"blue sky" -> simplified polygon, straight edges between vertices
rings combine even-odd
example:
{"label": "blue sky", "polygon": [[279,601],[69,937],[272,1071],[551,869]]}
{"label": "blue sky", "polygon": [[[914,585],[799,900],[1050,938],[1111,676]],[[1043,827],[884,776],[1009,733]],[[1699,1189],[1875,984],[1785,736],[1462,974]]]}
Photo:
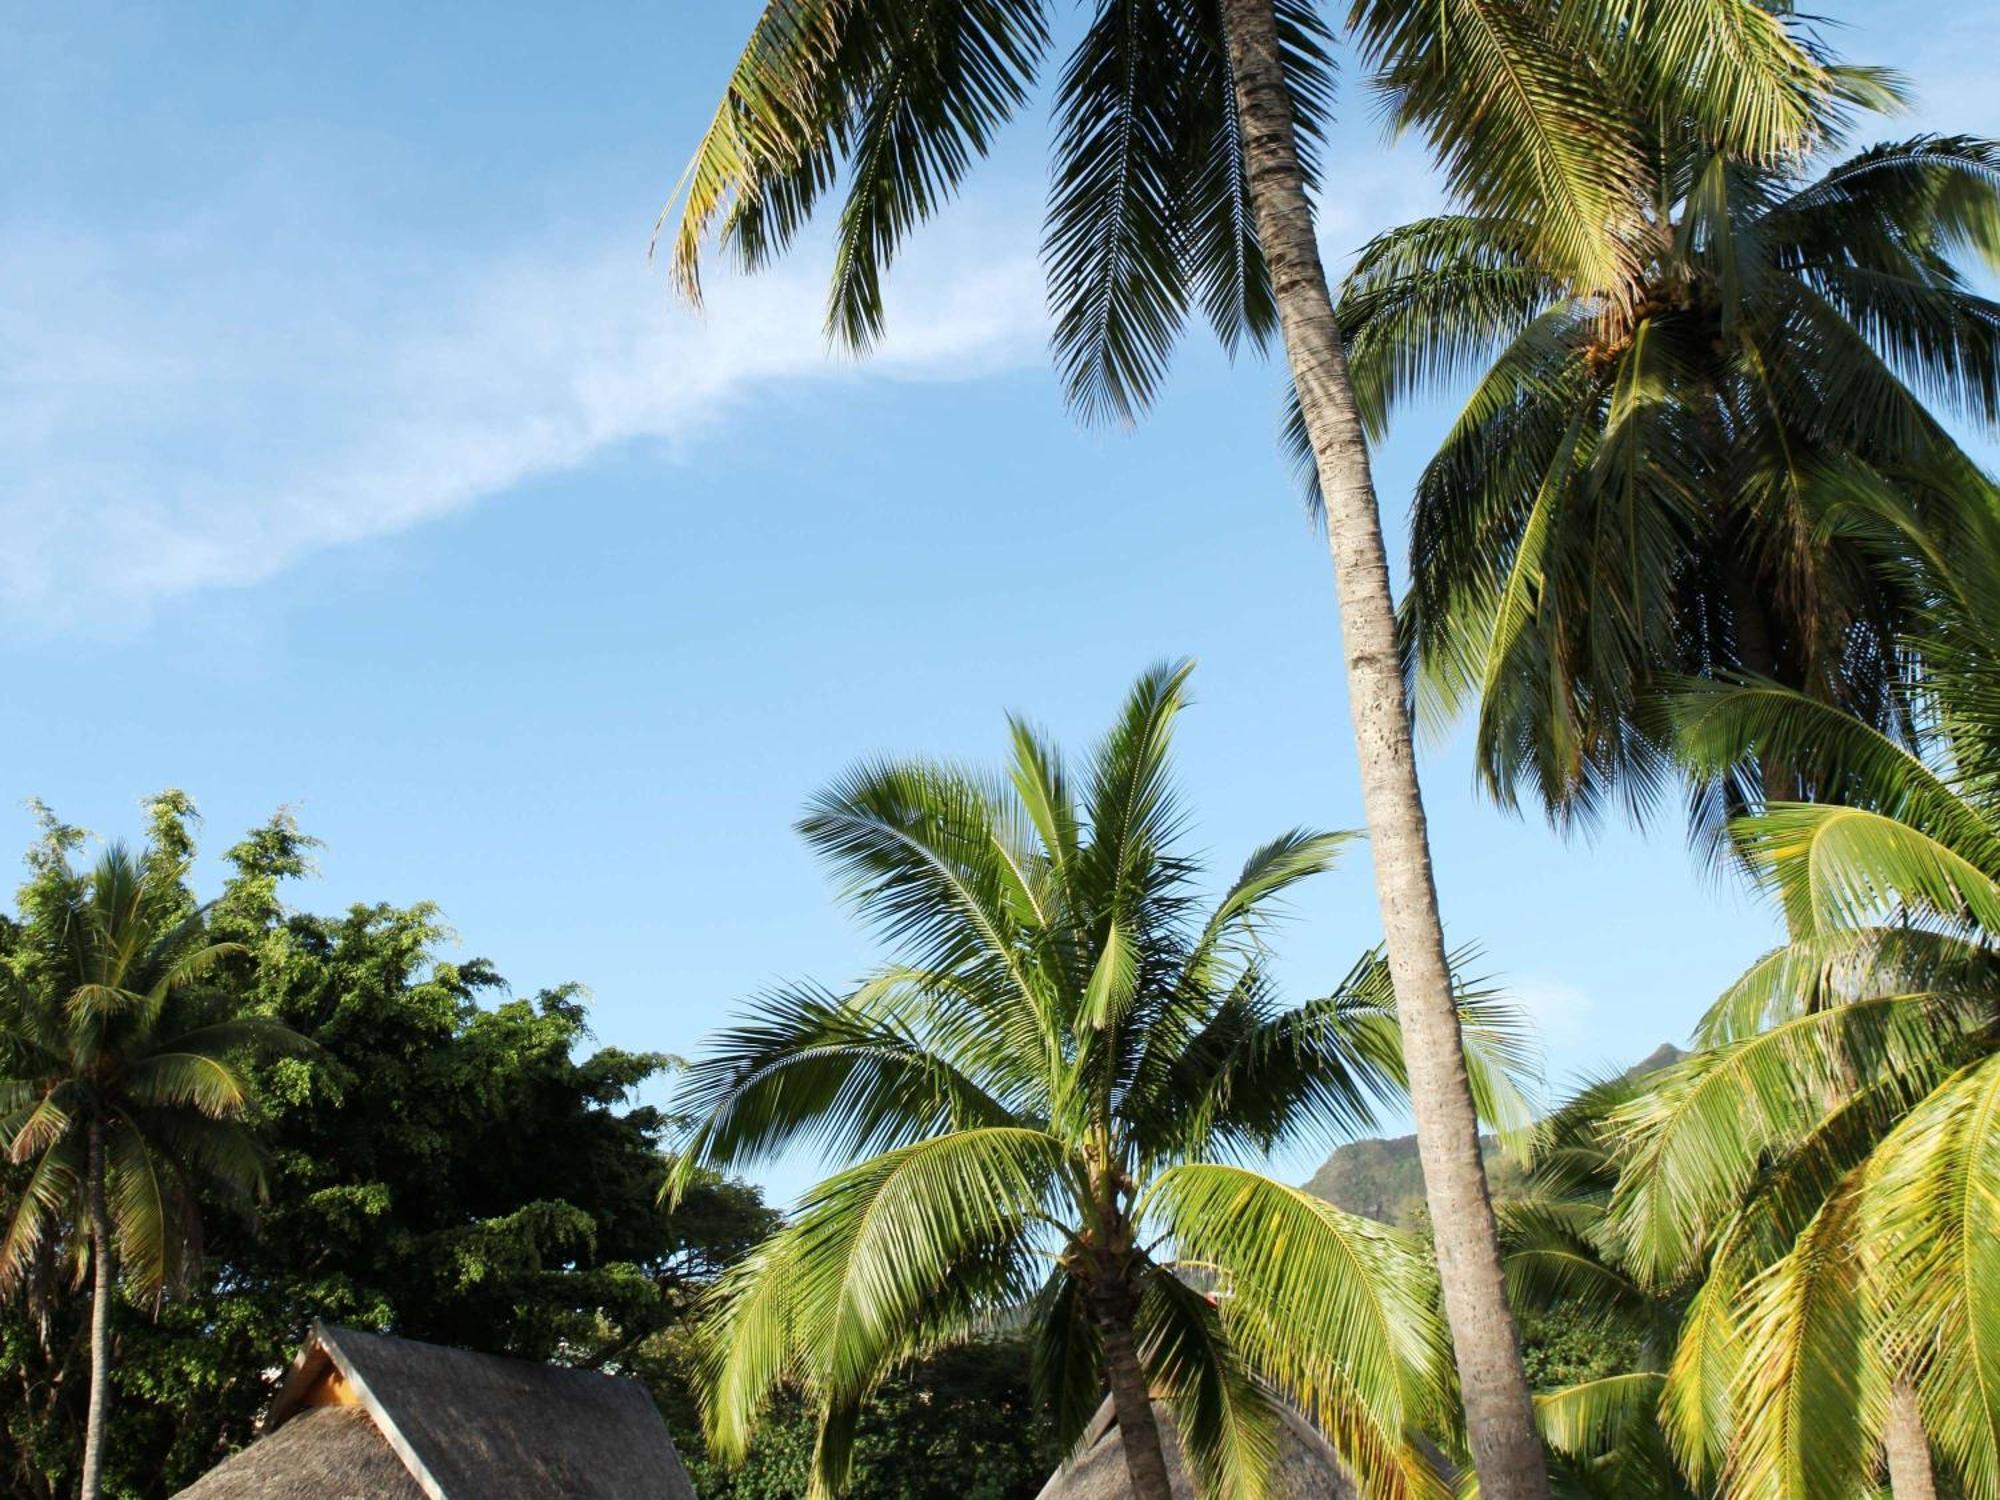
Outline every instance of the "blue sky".
{"label": "blue sky", "polygon": [[[755,282],[720,281],[701,318],[675,303],[645,244],[754,9],[749,3],[28,5],[9,2],[0,65],[0,565],[0,849],[26,846],[30,795],[105,835],[135,832],[141,795],[174,784],[196,795],[216,849],[284,803],[328,846],[300,905],[428,898],[523,991],[571,978],[590,986],[603,1041],[687,1052],[744,995],[783,977],[852,978],[872,952],[789,831],[803,799],[852,760],[878,751],[997,757],[1006,709],[1021,709],[1080,746],[1147,662],[1185,653],[1202,659],[1180,745],[1183,786],[1219,869],[1289,824],[1353,827],[1361,816],[1338,664],[1329,570],[1276,453],[1277,371],[1190,339],[1158,413],[1134,431],[1081,430],[1063,411],[1047,364],[1036,262],[1043,125],[1030,116],[894,276],[888,344],[865,366],[824,351],[814,244]],[[1476,798],[1462,745],[1442,744],[1423,761],[1448,924],[1541,1020],[1555,1080],[1681,1039],[1709,998],[1772,938],[1768,912],[1696,870],[1675,824],[1567,843]],[[1984,76],[1998,7],[1842,3],[1829,5],[1849,56],[1907,68],[1922,91],[1916,124],[2000,135],[2000,103]],[[1330,260],[1437,200],[1420,152],[1386,148],[1364,98],[1345,101],[1322,230]],[[1377,930],[1364,853],[1302,901],[1283,943],[1285,975],[1300,999],[1338,975]],[[1408,416],[1377,459],[1398,548],[1408,487],[1448,408]],[[782,1195],[803,1184],[809,1163],[761,1174]]]}

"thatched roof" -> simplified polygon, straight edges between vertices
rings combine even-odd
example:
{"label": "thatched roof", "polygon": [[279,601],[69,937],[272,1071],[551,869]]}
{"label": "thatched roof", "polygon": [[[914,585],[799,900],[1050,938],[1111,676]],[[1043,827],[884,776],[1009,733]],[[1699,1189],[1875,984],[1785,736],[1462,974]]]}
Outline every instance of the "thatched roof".
{"label": "thatched roof", "polygon": [[417,1500],[536,1500],[553,1495],[579,1500],[694,1500],[693,1490],[651,1397],[637,1382],[598,1373],[484,1355],[321,1325],[294,1363],[274,1401],[263,1438],[181,1493],[186,1500],[233,1500],[239,1496]]}
{"label": "thatched roof", "polygon": [[311,1496],[318,1500],[424,1500],[425,1493],[377,1430],[369,1413],[359,1405],[312,1407],[209,1472],[180,1495],[180,1500],[278,1500],[292,1496]]}
{"label": "thatched roof", "polygon": [[[1088,1426],[1073,1462],[1056,1471],[1040,1493],[1037,1500],[1129,1500],[1131,1493],[1121,1439],[1111,1401],[1107,1398]],[[1293,1411],[1282,1408],[1274,1492],[1279,1500],[1355,1500],[1357,1493],[1327,1440]],[[1176,1500],[1194,1500],[1194,1490],[1185,1467],[1173,1418],[1163,1403],[1155,1402],[1154,1407]]]}

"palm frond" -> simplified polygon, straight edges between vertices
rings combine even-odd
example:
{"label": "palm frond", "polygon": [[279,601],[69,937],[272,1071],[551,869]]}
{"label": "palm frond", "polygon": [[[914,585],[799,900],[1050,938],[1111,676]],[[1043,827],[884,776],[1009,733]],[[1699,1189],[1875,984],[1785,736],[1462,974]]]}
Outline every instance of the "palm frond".
{"label": "palm frond", "polygon": [[787,248],[846,168],[849,190],[840,216],[828,321],[830,333],[861,348],[881,332],[883,273],[907,233],[952,196],[972,162],[988,150],[994,133],[1024,101],[1048,37],[1039,5],[1023,0],[860,7],[831,0],[768,0],[709,127],[675,195],[678,210],[671,264],[681,290],[699,300],[700,264],[711,228],[746,267],[755,268]]}
{"label": "palm frond", "polygon": [[1588,49],[1562,43],[1545,11],[1500,0],[1455,0],[1439,6],[1401,0],[1356,0],[1350,22],[1363,53],[1374,66],[1397,127],[1422,129],[1455,194],[1479,210],[1531,228],[1544,263],[1598,285],[1630,274],[1641,167],[1638,143],[1621,102],[1589,60]]}
{"label": "palm frond", "polygon": [[1599,1457],[1614,1449],[1633,1425],[1651,1418],[1661,1398],[1665,1376],[1654,1371],[1637,1371],[1598,1378],[1535,1395],[1536,1418],[1546,1442],[1559,1453],[1578,1458]]}
{"label": "palm frond", "polygon": [[795,986],[766,995],[743,1022],[718,1032],[682,1077],[676,1108],[693,1121],[663,1192],[675,1196],[705,1167],[743,1165],[807,1140],[839,1155],[863,1155],[968,1126],[1012,1123],[1015,1116],[976,1079],[929,1045],[890,1011],[836,997],[811,986]]}
{"label": "palm frond", "polygon": [[1922,993],[1869,998],[1799,1016],[1731,1046],[1693,1055],[1664,1074],[1654,1087],[1613,1118],[1632,1156],[1611,1204],[1611,1218],[1629,1264],[1647,1285],[1669,1284],[1684,1275],[1752,1184],[1767,1149],[1802,1142],[1822,1119],[1827,1099],[1851,1088],[1854,1078],[1883,1080],[1883,1087],[1917,1091],[1953,1064],[1952,1037],[1963,1034],[1967,1003],[1962,995]]}
{"label": "palm frond", "polygon": [[1451,1377],[1432,1271],[1414,1239],[1241,1167],[1192,1163],[1169,1168],[1153,1182],[1151,1204],[1178,1260],[1215,1270],[1223,1322],[1249,1368],[1317,1416],[1339,1418],[1350,1399],[1390,1433],[1441,1410]]}
{"label": "palm frond", "polygon": [[1562,0],[1557,27],[1574,44],[1594,53],[1609,74],[1630,86],[1645,107],[1692,119],[1704,140],[1738,157],[1770,160],[1816,143],[1836,82],[1788,29],[1783,12],[1745,0]]}
{"label": "palm frond", "polygon": [[55,1142],[36,1159],[12,1204],[4,1235],[0,1235],[0,1291],[11,1294],[21,1283],[41,1247],[77,1217],[84,1164],[82,1144],[72,1136]]}
{"label": "palm frond", "polygon": [[1888,1311],[1892,1345],[1915,1364],[1925,1429],[1963,1477],[1970,1496],[2000,1495],[2000,1197],[2000,1057],[1988,1057],[1945,1082],[1882,1141],[1861,1192],[1861,1232],[1876,1251],[1869,1264],[1877,1295]]}
{"label": "palm frond", "polygon": [[1140,1354],[1152,1388],[1165,1397],[1199,1494],[1218,1500],[1263,1500],[1276,1490],[1277,1419],[1270,1400],[1241,1363],[1215,1303],[1171,1272],[1159,1269],[1147,1277],[1138,1318],[1142,1333]]}
{"label": "palm frond", "polygon": [[1886,1386],[1853,1238],[1854,1197],[1846,1190],[1832,1197],[1787,1256],[1750,1286],[1743,1318],[1744,1349],[1733,1399],[1738,1420],[1725,1483],[1730,1494],[1774,1500],[1807,1500],[1848,1491],[1870,1461]]}

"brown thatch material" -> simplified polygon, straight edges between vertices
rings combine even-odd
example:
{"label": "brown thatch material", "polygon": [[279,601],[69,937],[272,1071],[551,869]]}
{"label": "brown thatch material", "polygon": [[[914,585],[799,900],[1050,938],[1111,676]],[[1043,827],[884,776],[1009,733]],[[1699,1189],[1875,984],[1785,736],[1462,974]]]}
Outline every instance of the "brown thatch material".
{"label": "brown thatch material", "polygon": [[[1073,1462],[1056,1471],[1040,1493],[1037,1500],[1129,1500],[1131,1492],[1122,1443],[1111,1401],[1107,1398],[1088,1426]],[[1357,1492],[1327,1440],[1293,1411],[1280,1407],[1281,1425],[1279,1434],[1275,1494],[1278,1500],[1356,1500]],[[1194,1500],[1195,1493],[1185,1465],[1174,1421],[1164,1404],[1154,1403],[1175,1500]]]}
{"label": "brown thatch material", "polygon": [[[317,1479],[293,1481],[281,1460],[295,1448],[303,1461],[316,1452],[315,1436],[336,1433],[321,1417],[326,1412],[363,1414],[376,1449],[394,1460],[402,1488],[356,1488],[339,1494],[446,1500],[696,1500],[665,1425],[646,1390],[634,1381],[602,1374],[480,1354],[321,1325],[295,1362],[267,1417],[267,1436],[183,1493],[201,1500],[232,1500],[237,1494],[324,1496]],[[264,1488],[205,1489],[254,1457]],[[296,1427],[308,1432],[268,1459],[261,1452],[284,1442]],[[344,1441],[357,1426],[348,1418],[339,1429]]]}
{"label": "brown thatch material", "polygon": [[368,1412],[361,1406],[326,1406],[307,1409],[258,1442],[236,1453],[180,1494],[180,1500],[425,1500],[425,1493],[381,1435]]}

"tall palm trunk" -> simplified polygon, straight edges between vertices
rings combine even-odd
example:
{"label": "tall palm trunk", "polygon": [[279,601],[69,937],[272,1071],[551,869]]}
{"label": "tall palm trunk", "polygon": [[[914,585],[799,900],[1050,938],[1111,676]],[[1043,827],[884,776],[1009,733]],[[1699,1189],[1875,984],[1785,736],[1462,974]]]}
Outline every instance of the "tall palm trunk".
{"label": "tall palm trunk", "polygon": [[1892,1500],[1936,1500],[1937,1495],[1930,1446],[1919,1408],[1916,1390],[1907,1377],[1899,1377],[1891,1388],[1883,1440]]}
{"label": "tall palm trunk", "polygon": [[1316,460],[1336,580],[1352,715],[1387,954],[1396,992],[1430,1216],[1460,1377],[1472,1454],[1486,1500],[1545,1500],[1548,1482],[1512,1315],[1504,1297],[1497,1229],[1488,1192],[1442,932],[1398,651],[1388,567],[1366,446],[1297,156],[1294,123],[1284,83],[1273,0],[1221,0],[1256,229],[1273,281],[1285,346]]}
{"label": "tall palm trunk", "polygon": [[1152,1405],[1149,1384],[1138,1360],[1133,1325],[1133,1296],[1126,1287],[1099,1296],[1097,1317],[1106,1371],[1133,1500],[1173,1500],[1160,1432]]}
{"label": "tall palm trunk", "polygon": [[113,1243],[106,1199],[103,1125],[94,1119],[87,1128],[87,1192],[93,1277],[91,1317],[91,1370],[80,1500],[99,1500],[105,1435],[110,1391],[110,1322],[114,1288]]}

